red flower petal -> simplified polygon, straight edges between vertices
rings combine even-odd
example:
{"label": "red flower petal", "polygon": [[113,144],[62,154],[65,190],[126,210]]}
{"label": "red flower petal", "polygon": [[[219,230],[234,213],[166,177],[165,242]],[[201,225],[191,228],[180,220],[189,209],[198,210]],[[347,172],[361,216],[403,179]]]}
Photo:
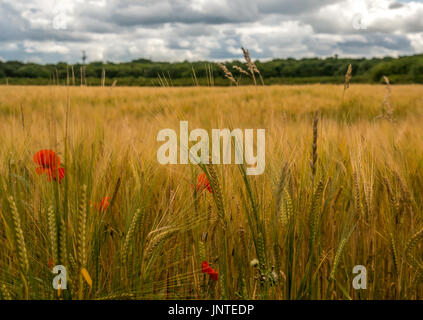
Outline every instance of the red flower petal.
{"label": "red flower petal", "polygon": [[109,204],[110,198],[111,197],[105,197],[102,199],[100,204],[96,203],[94,204],[95,208],[99,211],[106,211],[110,203]]}
{"label": "red flower petal", "polygon": [[49,169],[58,168],[60,165],[60,159],[56,154],[54,151],[46,149],[47,150],[41,150],[36,153],[33,157],[33,162],[45,169]]}
{"label": "red flower petal", "polygon": [[203,190],[206,189],[211,193],[212,191],[210,184],[205,173],[203,172],[199,174],[197,178],[197,190],[198,192]]}
{"label": "red flower petal", "polygon": [[37,167],[35,170],[38,175],[40,175],[44,173],[45,171],[46,170],[42,167]]}
{"label": "red flower petal", "polygon": [[213,271],[209,273],[210,277],[213,281],[218,281],[218,271],[216,270],[211,270]]}
{"label": "red flower petal", "polygon": [[60,184],[62,179],[64,178],[65,174],[65,169],[62,167],[58,169],[59,180],[59,184]]}
{"label": "red flower petal", "polygon": [[209,273],[213,270],[212,269],[209,265],[207,261],[203,261],[202,264],[202,273]]}
{"label": "red flower petal", "polygon": [[54,169],[47,169],[46,172],[48,179],[48,181],[50,181],[54,180],[59,182],[59,184],[60,184],[65,175],[65,169],[61,167],[62,168]]}

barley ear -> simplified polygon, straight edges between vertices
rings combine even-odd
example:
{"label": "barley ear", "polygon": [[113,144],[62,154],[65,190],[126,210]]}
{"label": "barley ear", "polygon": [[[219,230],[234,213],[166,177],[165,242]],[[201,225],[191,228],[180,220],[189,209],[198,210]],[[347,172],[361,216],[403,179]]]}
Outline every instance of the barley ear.
{"label": "barley ear", "polygon": [[413,252],[418,243],[422,238],[423,240],[423,229],[422,229],[417,232],[407,241],[406,246],[405,253],[407,262],[411,265],[418,270],[420,269],[423,270],[423,264],[414,256]]}
{"label": "barley ear", "polygon": [[54,263],[58,263],[58,244],[57,235],[58,237],[56,218],[54,209],[52,205],[50,205],[47,212],[49,234],[49,238],[52,250],[52,256]]}
{"label": "barley ear", "polygon": [[228,79],[236,85],[238,85],[238,83],[235,79],[233,75],[224,64],[220,63],[217,63],[218,67],[223,71],[226,78]]}
{"label": "barley ear", "polygon": [[333,280],[335,279],[335,274],[341,258],[341,256],[345,247],[347,242],[347,238],[343,238],[338,246],[337,250],[336,251],[334,260],[332,268],[330,275],[330,279]]}
{"label": "barley ear", "polygon": [[141,209],[138,209],[134,214],[130,225],[124,241],[121,257],[121,261],[122,265],[125,264],[128,258],[130,245],[134,237],[135,231],[138,227],[140,223],[143,216],[142,211]]}
{"label": "barley ear", "polygon": [[203,167],[203,170],[210,179],[210,183],[214,200],[216,205],[218,215],[222,224],[224,228],[226,228],[225,211],[223,201],[223,197],[218,177],[217,173],[213,165],[213,164],[210,163]]}
{"label": "barley ear", "polygon": [[80,268],[86,267],[87,258],[86,239],[86,229],[87,211],[86,196],[87,186],[83,184],[79,207],[78,218],[78,260]]}
{"label": "barley ear", "polygon": [[279,215],[280,215],[280,220],[283,227],[287,227],[293,216],[293,206],[291,198],[288,191],[287,191],[285,187],[282,194],[282,203],[281,203]]}
{"label": "barley ear", "polygon": [[16,236],[17,249],[18,253],[18,258],[20,266],[22,273],[26,274],[29,269],[29,265],[23,230],[21,226],[21,221],[17,207],[15,202],[12,196],[9,196],[8,199],[10,207],[12,214],[14,229]]}
{"label": "barley ear", "polygon": [[257,255],[259,262],[260,270],[263,274],[266,267],[266,260],[265,243],[264,238],[262,233],[261,232],[258,234],[257,241]]}
{"label": "barley ear", "polygon": [[322,202],[323,193],[324,189],[324,185],[322,180],[320,180],[316,189],[313,195],[311,207],[311,215],[310,220],[311,226],[310,231],[311,229],[310,240],[310,248],[312,248],[314,244],[317,237],[318,232],[320,223],[320,218]]}
{"label": "barley ear", "polygon": [[396,240],[392,232],[390,235],[390,244],[393,257],[394,265],[396,274],[398,275],[399,273],[399,258],[397,246]]}
{"label": "barley ear", "polygon": [[203,241],[199,241],[198,246],[200,261],[205,261],[206,259],[206,250],[205,243]]}
{"label": "barley ear", "polygon": [[313,184],[314,182],[317,166],[317,159],[318,157],[317,150],[318,130],[319,114],[320,113],[316,112],[314,117],[313,124],[313,137],[311,155],[310,165],[311,173],[311,178]]}
{"label": "barley ear", "polygon": [[350,82],[352,75],[352,65],[350,64],[349,63],[346,74],[345,75],[344,88],[343,92],[342,101],[344,100],[344,96],[346,91],[349,87],[350,86]]}

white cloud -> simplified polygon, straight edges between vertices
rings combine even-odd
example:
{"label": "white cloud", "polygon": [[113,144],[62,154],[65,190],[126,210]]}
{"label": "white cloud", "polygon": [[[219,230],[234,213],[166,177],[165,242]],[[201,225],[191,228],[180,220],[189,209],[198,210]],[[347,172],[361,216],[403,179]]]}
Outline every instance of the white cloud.
{"label": "white cloud", "polygon": [[412,34],[408,35],[409,38],[411,42],[411,44],[415,52],[423,52],[423,32],[416,34]]}
{"label": "white cloud", "polygon": [[[146,0],[141,1],[123,0],[53,0],[0,0],[0,29],[5,31],[0,34],[0,55],[7,60],[16,59],[47,62],[64,61],[74,62],[80,60],[81,50],[86,50],[89,60],[125,61],[142,57],[170,61],[213,59],[217,60],[241,58],[240,46],[248,47],[254,58],[267,59],[280,57],[329,56],[335,54],[354,56],[392,55],[421,53],[423,49],[423,1],[399,2],[392,0],[242,0]],[[354,28],[353,19],[359,13],[366,28],[360,29]]]}

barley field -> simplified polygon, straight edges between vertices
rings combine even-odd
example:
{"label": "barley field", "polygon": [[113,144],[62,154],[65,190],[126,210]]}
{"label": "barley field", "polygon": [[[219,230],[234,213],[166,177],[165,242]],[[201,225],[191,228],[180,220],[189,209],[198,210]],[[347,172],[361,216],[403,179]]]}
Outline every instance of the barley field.
{"label": "barley field", "polygon": [[[418,85],[352,85],[346,90],[340,85],[151,88],[46,86],[42,87],[0,86],[0,299],[423,299],[423,213],[423,87]],[[157,132],[168,127],[178,132],[180,120],[188,120],[190,131],[200,127],[210,132],[215,128],[266,129],[266,170],[261,176],[247,176],[244,165],[159,165],[156,152],[163,142],[157,142]],[[353,288],[353,267],[363,265],[367,271],[367,288],[358,290]],[[55,290],[52,285],[56,264],[66,267],[67,288]]]}

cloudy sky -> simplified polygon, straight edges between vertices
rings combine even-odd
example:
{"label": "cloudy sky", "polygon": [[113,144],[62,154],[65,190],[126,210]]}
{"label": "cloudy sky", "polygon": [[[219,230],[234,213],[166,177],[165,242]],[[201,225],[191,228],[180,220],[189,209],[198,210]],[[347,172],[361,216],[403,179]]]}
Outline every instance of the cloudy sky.
{"label": "cloudy sky", "polygon": [[61,61],[74,62],[80,61],[82,49],[86,51],[89,61],[127,61],[139,58],[147,58],[158,61],[229,60],[241,58],[240,46],[248,48],[253,58],[267,59],[291,57],[330,56],[334,55],[355,57],[360,56],[393,56],[423,53],[423,1],[387,0],[143,0],[139,1],[121,0],[0,0],[0,59],[29,61],[45,63]]}

